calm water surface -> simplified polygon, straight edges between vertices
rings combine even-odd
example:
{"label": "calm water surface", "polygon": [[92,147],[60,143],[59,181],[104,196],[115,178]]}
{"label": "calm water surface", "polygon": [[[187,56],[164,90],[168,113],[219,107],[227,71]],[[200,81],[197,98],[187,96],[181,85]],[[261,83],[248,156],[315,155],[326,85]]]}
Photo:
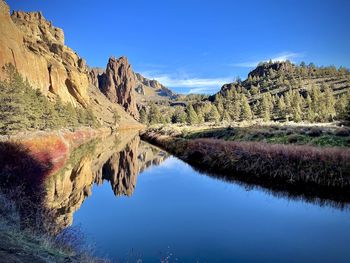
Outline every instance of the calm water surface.
{"label": "calm water surface", "polygon": [[265,191],[257,189],[249,189],[231,182],[216,179],[194,170],[191,166],[174,157],[170,156],[158,164],[149,165],[139,174],[133,191],[128,193],[129,196],[121,195],[111,190],[111,182],[107,180],[92,186],[91,195],[85,199],[81,206],[73,215],[73,226],[79,226],[88,239],[96,245],[96,255],[131,262],[140,258],[144,262],[158,262],[162,259],[168,258],[170,262],[350,262],[350,213],[348,209],[341,209],[309,203],[302,200],[292,200],[282,197],[276,197]]}

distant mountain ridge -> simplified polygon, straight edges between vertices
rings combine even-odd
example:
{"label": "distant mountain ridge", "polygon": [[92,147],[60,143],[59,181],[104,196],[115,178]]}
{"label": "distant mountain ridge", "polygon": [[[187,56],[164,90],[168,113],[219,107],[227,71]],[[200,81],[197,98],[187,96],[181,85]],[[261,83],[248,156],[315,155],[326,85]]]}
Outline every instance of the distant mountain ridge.
{"label": "distant mountain ridge", "polygon": [[146,97],[146,94],[151,92],[147,89],[151,88],[154,93],[154,94],[151,95],[156,95],[162,97],[167,97],[171,99],[175,97],[176,97],[176,95],[173,91],[166,87],[156,80],[153,79],[151,80],[145,77],[144,77],[139,73],[135,73],[136,78],[138,82],[136,87],[135,89],[138,94],[145,95]]}

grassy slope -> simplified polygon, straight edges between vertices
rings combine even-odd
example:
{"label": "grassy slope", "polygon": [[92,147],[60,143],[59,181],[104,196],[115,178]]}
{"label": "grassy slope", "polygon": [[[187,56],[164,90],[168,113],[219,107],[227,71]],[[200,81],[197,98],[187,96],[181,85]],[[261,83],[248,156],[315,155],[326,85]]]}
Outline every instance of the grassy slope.
{"label": "grassy slope", "polygon": [[272,144],[282,144],[305,145],[328,147],[350,147],[350,128],[322,124],[318,125],[304,125],[300,124],[296,125],[286,125],[275,123],[265,124],[241,125],[225,127],[201,126],[194,127],[192,126],[180,126],[176,125],[160,126],[151,126],[148,130],[167,135],[174,135],[189,139],[204,138],[210,138],[221,139],[227,141],[236,141],[241,142],[245,141],[264,142]]}

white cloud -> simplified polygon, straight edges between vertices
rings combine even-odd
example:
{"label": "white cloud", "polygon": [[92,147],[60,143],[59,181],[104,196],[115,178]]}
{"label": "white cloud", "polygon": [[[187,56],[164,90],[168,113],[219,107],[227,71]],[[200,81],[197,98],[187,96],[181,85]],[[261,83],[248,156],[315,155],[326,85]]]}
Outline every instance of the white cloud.
{"label": "white cloud", "polygon": [[250,67],[248,68],[256,67],[260,62],[265,61],[269,61],[270,59],[274,62],[283,61],[289,60],[292,61],[296,58],[302,57],[304,55],[300,53],[290,52],[283,52],[278,54],[277,54],[268,58],[264,58],[259,60],[260,61],[255,61],[236,63],[230,64],[231,66],[238,67]]}
{"label": "white cloud", "polygon": [[211,94],[217,91],[220,87],[218,86],[216,86],[214,87],[195,88],[191,88],[188,92],[190,94]]}
{"label": "white cloud", "polygon": [[167,87],[177,87],[194,89],[194,88],[198,89],[203,88],[209,89],[207,88],[213,87],[217,88],[222,86],[223,84],[228,83],[233,81],[233,78],[226,77],[220,78],[199,78],[183,76],[176,76],[168,74],[152,74],[154,73],[147,71],[149,72],[142,72],[141,74],[147,78],[152,79],[154,79],[158,81]]}

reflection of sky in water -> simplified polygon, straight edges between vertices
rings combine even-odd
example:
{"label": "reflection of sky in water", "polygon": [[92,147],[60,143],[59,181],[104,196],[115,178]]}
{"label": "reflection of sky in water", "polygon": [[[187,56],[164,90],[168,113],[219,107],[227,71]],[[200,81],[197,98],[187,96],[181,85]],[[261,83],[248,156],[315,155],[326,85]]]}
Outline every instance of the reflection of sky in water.
{"label": "reflection of sky in water", "polygon": [[179,262],[230,262],[234,261],[243,262],[253,261],[268,262],[276,261],[293,262],[299,261],[310,262],[350,262],[350,211],[342,211],[327,207],[275,197],[259,190],[246,191],[243,187],[201,175],[184,162],[172,157],[160,165],[151,167],[139,175],[135,191],[131,197],[115,197],[107,181],[101,186],[94,186],[91,197],[87,198],[81,207],[74,215],[74,225],[80,225],[82,229],[96,244],[98,255],[107,255],[124,260],[133,248],[133,255],[140,254],[144,262],[159,262],[160,254],[173,254],[171,261],[178,257]]}

